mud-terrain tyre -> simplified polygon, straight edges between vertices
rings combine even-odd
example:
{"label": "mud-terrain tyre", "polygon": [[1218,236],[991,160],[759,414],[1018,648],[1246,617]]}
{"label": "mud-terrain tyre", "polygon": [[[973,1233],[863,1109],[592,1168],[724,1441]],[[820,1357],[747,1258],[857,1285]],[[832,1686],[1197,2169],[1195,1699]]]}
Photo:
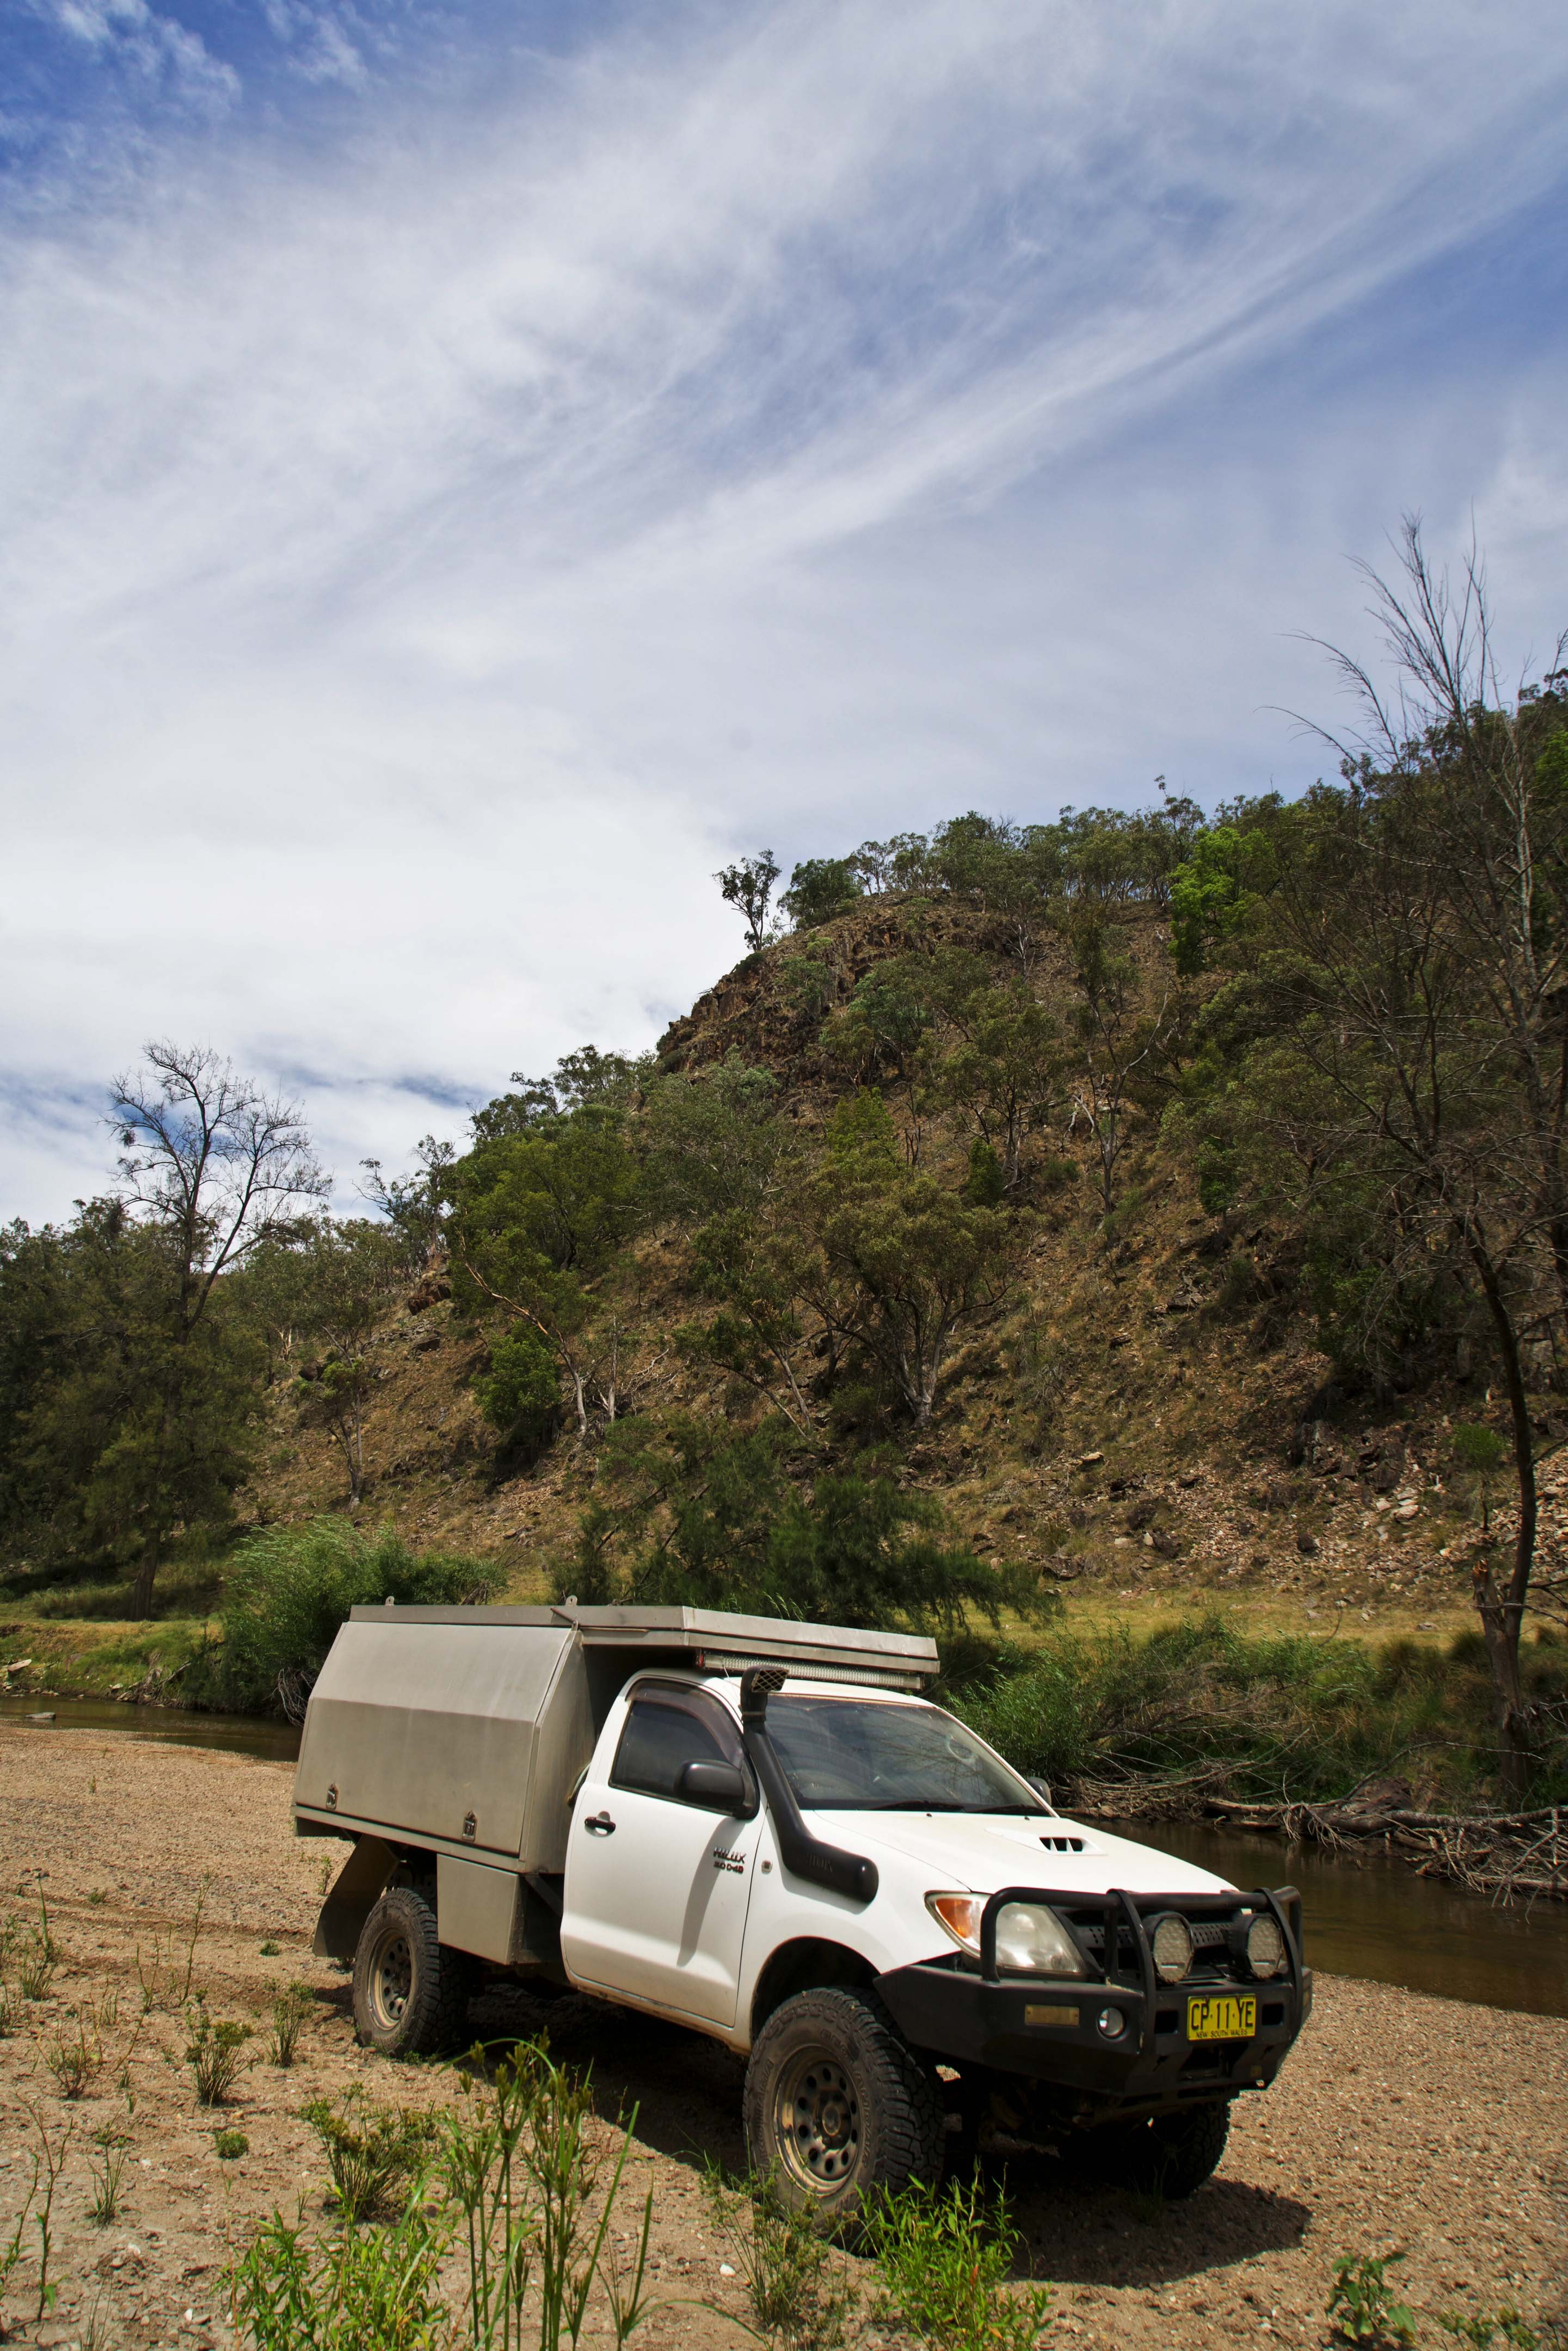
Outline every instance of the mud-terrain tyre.
{"label": "mud-terrain tyre", "polygon": [[1211,2177],[1226,2149],[1230,2115],[1228,2101],[1208,2102],[1136,2125],[1106,2126],[1087,2135],[1085,2149],[1093,2176],[1100,2180],[1176,2202],[1190,2197]]}
{"label": "mud-terrain tyre", "polygon": [[772,2013],[751,2051],[745,2084],[744,2112],[748,2154],[758,2174],[774,2179],[779,2194],[795,2209],[812,2212],[825,2230],[852,2234],[862,2199],[918,2179],[936,2183],[941,2177],[944,2150],[944,2114],[934,2074],[903,2040],[874,1997],[841,1989],[824,1988],[796,1994]]}
{"label": "mud-terrain tyre", "polygon": [[362,2043],[392,2057],[435,2053],[460,2044],[465,2035],[474,1971],[466,1955],[440,1947],[434,1910],[419,1892],[406,1886],[386,1891],[371,1909],[359,1938],[353,1968],[352,2001],[356,2037]]}

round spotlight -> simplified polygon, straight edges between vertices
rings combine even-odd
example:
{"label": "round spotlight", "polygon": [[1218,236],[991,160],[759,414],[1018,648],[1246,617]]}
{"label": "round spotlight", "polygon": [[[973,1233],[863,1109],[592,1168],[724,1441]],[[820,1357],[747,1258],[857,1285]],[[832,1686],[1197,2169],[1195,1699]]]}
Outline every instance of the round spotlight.
{"label": "round spotlight", "polygon": [[1125,2017],[1122,2011],[1113,2008],[1105,2008],[1100,2011],[1097,2020],[1097,2027],[1102,2035],[1112,2040],[1121,2037],[1125,2030]]}
{"label": "round spotlight", "polygon": [[1270,1914],[1260,1914],[1253,1919],[1247,1935],[1246,1952],[1249,1967],[1255,1977],[1265,1980],[1280,1976],[1288,1970],[1288,1955],[1284,1939],[1278,1923]]}
{"label": "round spotlight", "polygon": [[1162,1981],[1172,1984],[1181,1981],[1190,1970],[1195,1947],[1191,1931],[1186,1920],[1176,1914],[1168,1914],[1158,1920],[1153,1931],[1151,1946],[1155,1970]]}

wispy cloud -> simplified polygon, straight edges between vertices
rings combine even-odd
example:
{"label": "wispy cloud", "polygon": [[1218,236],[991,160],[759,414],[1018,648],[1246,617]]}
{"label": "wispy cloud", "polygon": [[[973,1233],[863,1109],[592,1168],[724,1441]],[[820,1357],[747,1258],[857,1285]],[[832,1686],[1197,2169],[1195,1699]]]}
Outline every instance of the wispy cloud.
{"label": "wispy cloud", "polygon": [[[1239,5],[808,5],[664,17],[547,63],[476,24],[438,75],[383,72],[387,45],[347,8],[269,0],[267,16],[309,73],[361,93],[336,133],[247,120],[244,136],[165,146],[120,198],[18,224],[5,245],[0,447],[15,811],[0,951],[28,1016],[10,1050],[24,1082],[112,1066],[150,1029],[213,1036],[242,1058],[313,1069],[312,1107],[340,1158],[401,1148],[426,1120],[422,1091],[477,1093],[587,1036],[638,1042],[710,977],[736,945],[707,874],[733,843],[764,834],[794,852],[980,799],[1020,809],[1137,792],[1157,767],[1220,791],[1303,758],[1260,705],[1303,698],[1295,624],[1356,624],[1336,559],[1414,502],[1445,524],[1479,498],[1534,587],[1544,512],[1568,504],[1549,415],[1563,371],[1550,327],[1518,315],[1509,361],[1457,336],[1437,370],[1408,365],[1410,290],[1523,222],[1559,172],[1563,78],[1544,77],[1555,11],[1327,5],[1281,17]],[[126,39],[137,1],[63,0]],[[62,1129],[60,1188],[84,1180]]]}
{"label": "wispy cloud", "polygon": [[321,0],[265,0],[264,16],[270,30],[283,47],[293,67],[308,80],[362,88],[369,77],[364,47],[368,28],[354,7],[321,5]]}
{"label": "wispy cloud", "polygon": [[76,44],[127,68],[142,80],[163,88],[204,113],[226,110],[238,95],[239,78],[234,68],[213,56],[200,36],[172,15],[157,11],[144,0],[33,0],[34,10]]}

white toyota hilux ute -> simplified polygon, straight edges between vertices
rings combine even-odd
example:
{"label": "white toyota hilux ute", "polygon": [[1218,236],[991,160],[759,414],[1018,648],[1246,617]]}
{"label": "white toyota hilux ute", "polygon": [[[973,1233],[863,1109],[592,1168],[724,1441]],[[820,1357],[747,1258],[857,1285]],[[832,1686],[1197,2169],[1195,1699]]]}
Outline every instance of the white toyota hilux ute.
{"label": "white toyota hilux ute", "polygon": [[1294,1889],[1242,1891],[1180,1859],[1069,1819],[954,1716],[917,1694],[937,1662],[926,1640],[685,1609],[592,1609],[359,1610],[340,1635],[309,1702],[296,1785],[296,1830],[354,1841],[320,1915],[317,1951],[353,1962],[355,2022],[361,2040],[391,2055],[464,2043],[467,2002],[488,1970],[647,2011],[716,2037],[747,2058],[744,2118],[752,2162],[826,2220],[847,2216],[866,2190],[937,2175],[950,2152],[991,2139],[1053,2147],[1121,2181],[1189,2195],[1218,2162],[1235,2095],[1269,2085],[1301,2028],[1312,1997]]}

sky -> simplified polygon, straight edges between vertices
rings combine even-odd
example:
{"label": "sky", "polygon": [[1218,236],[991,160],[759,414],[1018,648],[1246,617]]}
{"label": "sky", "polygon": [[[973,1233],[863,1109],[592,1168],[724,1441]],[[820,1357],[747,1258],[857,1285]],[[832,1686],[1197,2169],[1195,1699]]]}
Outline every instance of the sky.
{"label": "sky", "polygon": [[1507,657],[1526,675],[1568,620],[1568,41],[1559,0],[1257,7],[1255,0],[784,0],[633,7],[608,0],[8,0],[0,40],[0,1217],[59,1218],[109,1179],[106,1088],[153,1037],[213,1046],[302,1105],[346,1207],[365,1155],[402,1167],[424,1132],[461,1138],[471,1108],[582,1042],[641,1050],[743,951],[715,868],[765,844],[789,864],[976,808],[1030,821],[1067,805],[1145,803],[1157,774],[1199,800],[1311,783],[1325,755],[1287,714],[1346,718],[1314,635],[1376,657],[1355,558],[1385,565],[1402,513],[1416,510],[1440,558],[1482,544]]}

